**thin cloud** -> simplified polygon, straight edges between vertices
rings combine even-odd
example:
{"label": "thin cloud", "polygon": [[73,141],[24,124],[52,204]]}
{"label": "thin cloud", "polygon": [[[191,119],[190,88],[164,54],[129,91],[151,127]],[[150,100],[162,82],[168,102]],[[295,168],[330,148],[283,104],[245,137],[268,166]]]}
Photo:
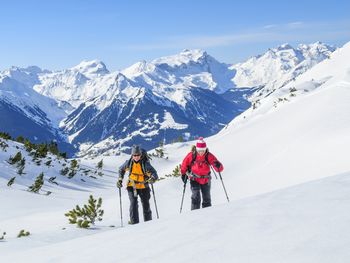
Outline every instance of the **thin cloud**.
{"label": "thin cloud", "polygon": [[227,35],[209,36],[194,36],[196,37],[188,36],[183,36],[171,37],[167,39],[163,40],[158,43],[135,45],[129,45],[125,48],[133,50],[142,50],[165,49],[179,48],[181,46],[189,48],[194,47],[204,48],[225,46],[242,43],[253,42],[257,41],[258,39],[267,37],[271,33],[262,33],[258,33],[238,34]]}
{"label": "thin cloud", "polygon": [[271,24],[263,26],[264,29],[270,29],[278,27],[278,25],[276,24]]}
{"label": "thin cloud", "polygon": [[338,21],[331,23],[321,22],[323,23],[305,23],[301,21],[292,22],[283,24],[273,24],[264,26],[264,31],[261,27],[259,30],[247,30],[247,33],[240,33],[220,35],[178,36],[160,39],[155,43],[149,43],[130,45],[119,47],[120,49],[137,50],[148,50],[175,49],[188,48],[205,48],[222,47],[239,44],[245,44],[271,42],[275,41],[280,42],[310,42],[318,40],[331,39],[329,40],[346,39],[350,39],[350,25],[349,21]]}
{"label": "thin cloud", "polygon": [[300,21],[295,21],[297,22],[292,22],[287,24],[287,27],[292,28],[299,28],[303,26],[304,24],[304,23]]}

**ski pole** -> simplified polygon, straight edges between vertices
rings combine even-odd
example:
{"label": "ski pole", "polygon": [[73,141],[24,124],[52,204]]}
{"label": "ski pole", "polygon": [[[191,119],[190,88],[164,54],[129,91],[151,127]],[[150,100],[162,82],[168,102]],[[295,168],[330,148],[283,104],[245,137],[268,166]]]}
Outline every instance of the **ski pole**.
{"label": "ski pole", "polygon": [[123,223],[122,210],[122,202],[121,193],[121,189],[119,186],[119,193],[120,205],[120,209],[121,223],[121,227],[123,227]]}
{"label": "ski pole", "polygon": [[184,183],[184,186],[182,196],[181,204],[180,208],[180,212],[181,214],[182,210],[184,198],[186,187],[187,182],[188,178]]}
{"label": "ski pole", "polygon": [[159,218],[159,216],[157,206],[155,195],[153,184],[154,183],[151,183],[151,187],[153,195],[155,206],[157,217],[158,220]]}
{"label": "ski pole", "polygon": [[226,197],[228,201],[229,202],[230,202],[229,199],[228,195],[227,194],[227,193],[223,180],[220,172],[218,172],[221,180],[222,184]]}
{"label": "ski pole", "polygon": [[214,174],[216,179],[218,179],[217,175],[215,171],[211,165],[209,165],[211,169]]}

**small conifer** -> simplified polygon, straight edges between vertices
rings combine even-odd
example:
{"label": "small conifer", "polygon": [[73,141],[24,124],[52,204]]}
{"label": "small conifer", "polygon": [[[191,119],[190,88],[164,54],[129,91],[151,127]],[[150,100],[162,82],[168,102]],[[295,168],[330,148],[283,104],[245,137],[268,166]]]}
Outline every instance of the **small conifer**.
{"label": "small conifer", "polygon": [[4,132],[0,132],[0,137],[6,140],[11,140],[12,138],[9,134],[9,133]]}
{"label": "small conifer", "polygon": [[69,170],[69,169],[70,168],[67,167],[63,168],[61,171],[60,169],[60,174],[64,176],[68,174]]}
{"label": "small conifer", "polygon": [[92,195],[90,195],[88,202],[88,204],[85,204],[82,208],[78,205],[73,209],[66,213],[65,216],[69,218],[68,219],[70,224],[75,224],[80,228],[89,228],[91,224],[94,225],[96,220],[101,221],[104,213],[104,210],[101,209],[102,203],[102,198],[97,199],[99,200],[94,199]]}
{"label": "small conifer", "polygon": [[0,139],[0,148],[4,151],[6,151],[7,147],[8,149],[8,144],[4,141]]}
{"label": "small conifer", "polygon": [[17,236],[17,238],[25,237],[30,235],[30,232],[23,229],[22,229]]}
{"label": "small conifer", "polygon": [[177,165],[174,169],[172,173],[172,176],[177,177],[179,177],[181,175],[180,171],[181,165],[179,165],[181,164]]}
{"label": "small conifer", "polygon": [[71,160],[71,164],[70,168],[73,169],[77,169],[78,167],[78,163],[76,159],[72,159],[74,160]]}
{"label": "small conifer", "polygon": [[17,164],[17,169],[18,167],[17,173],[20,175],[24,174],[23,173],[23,171],[25,167],[25,158],[23,157]]}
{"label": "small conifer", "polygon": [[36,193],[38,193],[42,187],[44,183],[44,178],[43,180],[44,174],[42,173],[40,173],[38,177],[37,177],[35,181],[28,189],[28,191]]}
{"label": "small conifer", "polygon": [[16,178],[17,177],[13,177],[8,181],[7,186],[10,187],[11,187],[14,182]]}
{"label": "small conifer", "polygon": [[18,136],[16,139],[16,141],[20,143],[24,143],[24,139],[23,136]]}
{"label": "small conifer", "polygon": [[9,159],[9,163],[12,165],[15,164],[21,160],[22,159],[22,155],[20,151],[19,152],[18,151],[14,157],[11,156]]}
{"label": "small conifer", "polygon": [[3,232],[1,236],[0,235],[0,240],[4,240],[6,233],[7,232]]}
{"label": "small conifer", "polygon": [[103,167],[103,159],[101,159],[97,164],[96,168],[98,169],[102,169]]}

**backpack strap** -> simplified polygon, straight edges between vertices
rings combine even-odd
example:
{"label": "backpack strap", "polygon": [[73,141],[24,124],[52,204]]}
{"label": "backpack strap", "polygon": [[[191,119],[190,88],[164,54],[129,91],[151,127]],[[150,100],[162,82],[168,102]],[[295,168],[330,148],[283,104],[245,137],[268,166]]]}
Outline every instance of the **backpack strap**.
{"label": "backpack strap", "polygon": [[133,162],[132,157],[131,157],[128,162],[128,165],[127,166],[129,170],[129,174],[128,177],[130,177],[132,170],[132,166]]}
{"label": "backpack strap", "polygon": [[[191,163],[188,170],[191,172],[191,169],[194,164],[196,160],[197,154],[196,150],[195,150],[193,151],[192,152],[192,158]],[[208,158],[209,152],[208,148],[205,153],[205,162],[208,166],[210,165],[209,162]]]}
{"label": "backpack strap", "polygon": [[191,171],[191,175],[189,175],[193,178],[209,178],[210,180],[211,176],[210,173],[207,175],[205,175],[201,176],[196,174],[192,172]]}

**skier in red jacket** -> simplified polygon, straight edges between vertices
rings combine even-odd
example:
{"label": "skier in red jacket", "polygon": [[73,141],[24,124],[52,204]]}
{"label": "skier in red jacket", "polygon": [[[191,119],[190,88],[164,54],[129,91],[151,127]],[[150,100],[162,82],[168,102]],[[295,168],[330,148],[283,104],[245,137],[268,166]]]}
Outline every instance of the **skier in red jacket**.
{"label": "skier in red jacket", "polygon": [[195,150],[187,154],[183,161],[181,165],[181,177],[184,183],[186,184],[188,178],[190,179],[191,191],[192,191],[191,204],[191,210],[198,209],[200,208],[201,198],[201,192],[203,201],[202,204],[202,208],[211,206],[211,196],[210,191],[211,177],[210,172],[211,170],[210,165],[218,172],[223,171],[223,166],[217,159],[213,154],[208,151],[206,144],[201,136],[196,143]]}

